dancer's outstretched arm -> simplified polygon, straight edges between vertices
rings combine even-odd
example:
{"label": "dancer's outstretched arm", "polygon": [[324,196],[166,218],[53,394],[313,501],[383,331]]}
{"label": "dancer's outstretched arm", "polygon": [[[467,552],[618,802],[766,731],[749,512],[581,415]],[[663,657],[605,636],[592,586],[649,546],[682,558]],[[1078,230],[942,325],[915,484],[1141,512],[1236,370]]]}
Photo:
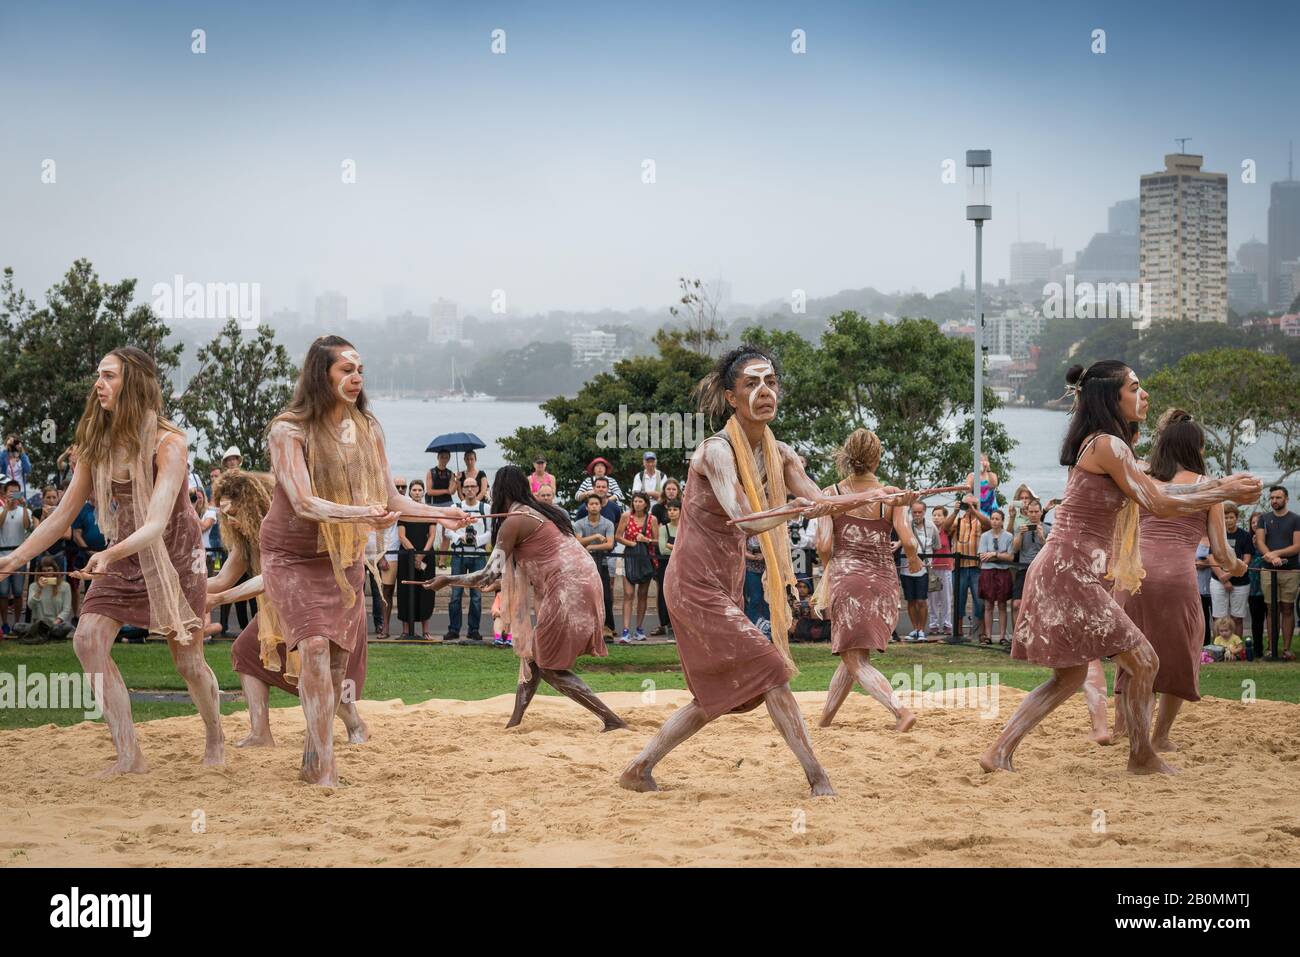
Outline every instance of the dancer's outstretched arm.
{"label": "dancer's outstretched arm", "polygon": [[85,568],[86,573],[102,572],[113,562],[132,556],[161,539],[180,491],[188,476],[188,451],[184,436],[170,432],[162,441],[157,453],[157,465],[152,495],[147,507],[145,521],[127,537],[92,555]]}
{"label": "dancer's outstretched arm", "polygon": [[209,608],[221,605],[234,603],[257,597],[264,592],[262,576],[258,575],[242,583],[222,591],[209,592],[207,600]]}
{"label": "dancer's outstretched arm", "polygon": [[355,505],[336,503],[313,494],[303,443],[298,427],[287,421],[281,419],[272,425],[268,434],[271,468],[278,484],[285,492],[290,505],[297,516],[310,521],[330,523],[360,523],[382,528],[392,525],[399,515],[381,506]]}
{"label": "dancer's outstretched arm", "polygon": [[209,595],[209,605],[222,603],[212,601],[211,596],[232,587],[238,582],[240,577],[249,567],[247,557],[241,544],[237,542],[232,544],[219,572],[207,580],[207,591]]}
{"label": "dancer's outstretched arm", "polygon": [[525,537],[528,530],[523,527],[528,516],[519,515],[508,518],[503,521],[487,565],[479,571],[455,576],[443,575],[419,584],[426,589],[435,591],[444,587],[459,587],[490,591],[499,587],[508,557],[513,552],[515,545]]}
{"label": "dancer's outstretched arm", "polygon": [[43,553],[58,539],[66,534],[92,491],[92,481],[91,470],[85,466],[74,469],[72,479],[56,507],[16,549],[0,558],[0,581],[13,570],[22,570],[32,558]]}
{"label": "dancer's outstretched arm", "polygon": [[1116,436],[1103,435],[1088,449],[1080,463],[1100,467],[1126,495],[1159,517],[1195,514],[1221,502],[1232,501],[1247,505],[1258,500],[1262,486],[1261,480],[1248,473],[1239,473],[1198,483],[1162,485],[1141,470],[1129,445]]}
{"label": "dancer's outstretched arm", "polygon": [[[698,446],[689,467],[710,483],[715,496],[724,510],[740,529],[751,535],[787,524],[788,516],[769,517],[750,521],[743,521],[747,516],[755,514],[749,507],[747,498],[735,465],[735,458],[729,443],[722,439],[711,437]],[[795,507],[812,507],[813,501],[798,496],[794,501],[786,504]],[[813,492],[820,498],[820,491],[813,485]],[[800,494],[787,484],[787,488]]]}

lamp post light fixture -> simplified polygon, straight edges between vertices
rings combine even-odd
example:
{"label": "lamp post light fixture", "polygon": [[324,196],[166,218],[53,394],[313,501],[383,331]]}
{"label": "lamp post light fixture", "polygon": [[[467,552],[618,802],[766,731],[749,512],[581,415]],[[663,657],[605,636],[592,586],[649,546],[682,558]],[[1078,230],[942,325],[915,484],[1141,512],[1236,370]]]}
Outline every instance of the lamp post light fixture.
{"label": "lamp post light fixture", "polygon": [[979,479],[981,472],[981,450],[983,403],[983,335],[984,319],[982,309],[982,234],[984,222],[992,218],[991,201],[991,150],[967,150],[965,163],[970,171],[967,189],[966,218],[975,224],[975,290],[974,313],[974,378],[973,483],[972,493],[979,497]]}

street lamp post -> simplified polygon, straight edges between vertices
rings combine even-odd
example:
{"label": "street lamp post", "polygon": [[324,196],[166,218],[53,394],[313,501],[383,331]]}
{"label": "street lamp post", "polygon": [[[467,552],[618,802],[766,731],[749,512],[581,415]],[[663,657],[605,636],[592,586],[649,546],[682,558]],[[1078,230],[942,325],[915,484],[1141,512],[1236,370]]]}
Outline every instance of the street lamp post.
{"label": "street lamp post", "polygon": [[984,319],[982,309],[982,233],[984,221],[991,219],[991,150],[967,150],[965,162],[970,171],[967,193],[966,218],[975,224],[975,293],[974,316],[974,369],[973,492],[978,498],[981,469],[981,450],[983,403],[983,335]]}

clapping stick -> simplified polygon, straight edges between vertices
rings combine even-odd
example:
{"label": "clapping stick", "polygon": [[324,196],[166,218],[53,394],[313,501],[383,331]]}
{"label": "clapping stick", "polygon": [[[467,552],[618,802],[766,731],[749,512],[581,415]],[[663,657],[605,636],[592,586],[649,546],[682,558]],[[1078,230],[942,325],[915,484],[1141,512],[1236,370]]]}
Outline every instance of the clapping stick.
{"label": "clapping stick", "polygon": [[[884,493],[879,490],[872,490],[864,492],[838,495],[825,496],[823,501],[813,504],[823,504],[827,499],[847,511],[865,504],[882,503],[906,494],[912,494],[905,490],[895,493]],[[794,507],[783,507],[755,513],[739,519],[729,519],[727,524],[731,525],[769,518],[801,515],[812,506]],[[915,493],[918,498],[927,498],[935,495],[948,494],[969,490],[969,485],[953,485],[920,490]]]}

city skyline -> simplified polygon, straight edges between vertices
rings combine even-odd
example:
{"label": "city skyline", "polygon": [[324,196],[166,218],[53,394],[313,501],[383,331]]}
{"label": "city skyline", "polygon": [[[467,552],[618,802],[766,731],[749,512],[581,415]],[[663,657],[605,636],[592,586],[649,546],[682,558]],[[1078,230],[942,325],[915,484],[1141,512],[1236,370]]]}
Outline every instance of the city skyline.
{"label": "city skyline", "polygon": [[[1207,23],[1208,4],[1162,5],[1137,11],[1109,3],[1079,15],[1014,4],[972,19],[946,2],[925,22],[896,23],[891,6],[834,4],[809,12],[791,4],[745,5],[744,14],[670,7],[636,16],[584,5],[545,14],[514,3],[475,12],[396,4],[345,13],[289,4],[269,11],[243,3],[201,12],[139,3],[121,11],[58,3],[14,14],[0,43],[0,64],[31,87],[10,118],[9,148],[0,156],[0,196],[11,224],[0,257],[30,294],[39,295],[83,255],[107,278],[136,277],[138,299],[176,274],[198,282],[260,282],[264,313],[299,309],[299,287],[346,296],[351,315],[379,317],[449,299],[465,314],[490,321],[494,301],[510,314],[659,308],[674,301],[678,275],[726,280],[736,302],[759,306],[803,289],[811,299],[849,289],[940,293],[974,271],[969,229],[962,215],[965,147],[992,148],[994,217],[987,227],[986,281],[1008,278],[1011,244],[1039,240],[1072,258],[1108,227],[1108,209],[1137,195],[1139,179],[1185,134],[1208,168],[1229,176],[1229,249],[1267,233],[1270,184],[1285,179],[1289,131],[1274,118],[1292,114],[1284,25],[1300,16],[1282,9],[1268,32],[1242,22]],[[1132,108],[1133,89],[1160,89],[1157,125]],[[1162,77],[1189,59],[1206,64],[1164,89]],[[206,53],[192,53],[192,29],[202,29]],[[490,52],[495,29],[504,29],[505,53]],[[954,160],[957,183],[942,182],[944,160]],[[792,31],[804,31],[806,53],[792,52]],[[1240,181],[1246,161],[1255,162],[1255,183]],[[45,161],[55,162],[56,181],[41,182]],[[1105,52],[1094,53],[1096,29],[1105,29]],[[655,182],[643,183],[646,159],[654,161]]]}

